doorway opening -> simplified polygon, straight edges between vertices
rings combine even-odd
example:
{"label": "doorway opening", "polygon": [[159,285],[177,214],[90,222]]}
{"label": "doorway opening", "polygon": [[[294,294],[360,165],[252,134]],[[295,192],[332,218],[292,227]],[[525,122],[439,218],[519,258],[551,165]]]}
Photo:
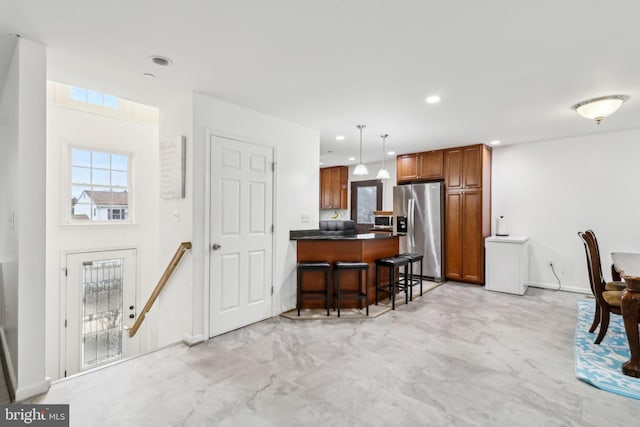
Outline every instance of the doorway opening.
{"label": "doorway opening", "polygon": [[351,184],[351,218],[355,223],[357,233],[367,233],[374,225],[374,211],[382,209],[382,197],[383,187],[382,180],[369,180],[365,181],[353,181]]}

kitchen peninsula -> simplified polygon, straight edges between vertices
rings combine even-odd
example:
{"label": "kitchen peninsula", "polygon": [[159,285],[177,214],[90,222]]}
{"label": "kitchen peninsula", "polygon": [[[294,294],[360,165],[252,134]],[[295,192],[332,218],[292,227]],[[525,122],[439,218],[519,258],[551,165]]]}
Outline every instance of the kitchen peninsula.
{"label": "kitchen peninsula", "polygon": [[[291,231],[291,240],[297,240],[297,262],[312,261],[323,261],[332,264],[336,261],[354,261],[365,262],[369,264],[369,271],[367,284],[370,304],[375,301],[375,261],[380,258],[395,256],[399,253],[399,240],[397,236],[378,234],[363,234],[347,236],[325,236],[313,231],[305,232]],[[303,290],[308,291],[322,291],[324,287],[324,277],[322,272],[306,272],[303,283]],[[358,282],[358,273],[353,271],[341,272],[341,284],[343,290],[357,290]],[[324,303],[320,301],[303,301],[302,308],[322,308]],[[343,300],[342,308],[358,307],[358,302]],[[333,301],[333,270],[330,275],[330,301]],[[386,278],[382,277],[383,282],[388,280],[388,274],[385,270]]]}

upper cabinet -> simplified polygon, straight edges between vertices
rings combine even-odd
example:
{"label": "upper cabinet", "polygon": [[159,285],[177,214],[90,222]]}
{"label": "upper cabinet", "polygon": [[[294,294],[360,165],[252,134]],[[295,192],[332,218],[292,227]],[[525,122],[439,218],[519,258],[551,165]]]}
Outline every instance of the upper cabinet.
{"label": "upper cabinet", "polygon": [[397,156],[397,183],[403,183],[440,179],[444,178],[444,165],[443,160],[444,154],[443,150],[432,151],[401,155]]}
{"label": "upper cabinet", "polygon": [[444,171],[446,186],[447,190],[460,189],[473,189],[482,187],[483,153],[484,145],[473,145],[445,150],[444,155]]}
{"label": "upper cabinet", "polygon": [[320,169],[320,209],[348,209],[348,166],[338,166]]}

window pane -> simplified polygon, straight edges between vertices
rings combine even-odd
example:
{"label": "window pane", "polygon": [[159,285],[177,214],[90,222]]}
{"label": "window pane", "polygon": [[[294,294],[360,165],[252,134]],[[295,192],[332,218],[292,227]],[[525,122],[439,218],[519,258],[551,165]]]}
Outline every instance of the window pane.
{"label": "window pane", "polygon": [[71,153],[72,164],[70,168],[71,188],[70,206],[66,208],[71,212],[71,220],[111,221],[123,221],[128,219],[129,187],[128,171],[130,161],[127,155],[98,152],[72,148]]}
{"label": "window pane", "polygon": [[91,167],[91,152],[89,151],[77,149],[72,149],[72,166],[78,166]]}
{"label": "window pane", "polygon": [[119,98],[115,96],[111,95],[106,95],[105,93],[104,98],[104,106],[110,108],[114,109],[118,109],[119,103]]}
{"label": "window pane", "polygon": [[111,157],[112,164],[111,167],[113,170],[126,171],[128,170],[128,156],[122,155],[113,154]]}
{"label": "window pane", "polygon": [[97,168],[108,169],[111,167],[110,160],[111,155],[109,153],[97,152],[93,152],[92,155],[92,167]]}
{"label": "window pane", "polygon": [[91,184],[91,169],[83,167],[72,167],[72,183],[75,184],[87,184],[87,185]]}
{"label": "window pane", "polygon": [[86,89],[77,87],[71,86],[70,91],[70,97],[75,100],[83,102],[87,102],[87,93]]}
{"label": "window pane", "polygon": [[126,172],[112,171],[111,176],[111,185],[115,186],[119,186],[126,187],[127,185],[127,177],[128,173]]}
{"label": "window pane", "polygon": [[373,213],[376,208],[376,204],[377,190],[375,186],[369,187],[358,187],[357,202],[358,200],[357,213],[357,223],[364,224],[373,224]]}
{"label": "window pane", "polygon": [[103,94],[99,92],[89,90],[87,93],[88,102],[91,104],[103,106]]}
{"label": "window pane", "polygon": [[109,185],[110,183],[110,175],[109,170],[101,169],[92,169],[92,180],[93,184],[100,185]]}

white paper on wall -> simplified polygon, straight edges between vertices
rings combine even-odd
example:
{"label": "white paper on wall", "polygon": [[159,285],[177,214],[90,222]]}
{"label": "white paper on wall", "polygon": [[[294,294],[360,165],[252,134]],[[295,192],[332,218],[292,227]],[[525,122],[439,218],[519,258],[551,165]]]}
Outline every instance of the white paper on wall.
{"label": "white paper on wall", "polygon": [[186,136],[181,136],[174,141],[168,142],[162,142],[160,147],[161,175],[160,191],[162,199],[179,199],[185,197]]}

